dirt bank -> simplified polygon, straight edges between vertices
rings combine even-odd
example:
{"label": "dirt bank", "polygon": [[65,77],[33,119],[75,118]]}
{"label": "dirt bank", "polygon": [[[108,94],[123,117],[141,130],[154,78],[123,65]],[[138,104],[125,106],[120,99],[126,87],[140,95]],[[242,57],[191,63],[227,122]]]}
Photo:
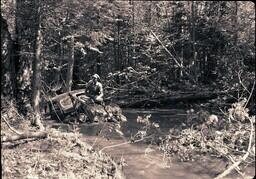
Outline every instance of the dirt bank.
{"label": "dirt bank", "polygon": [[[2,152],[1,162],[2,168],[2,178],[31,178],[35,179],[40,178],[70,178],[84,178],[124,178],[119,167],[110,157],[105,154],[99,153],[91,149],[87,143],[80,141],[80,134],[75,131],[70,133],[65,132],[61,132],[55,129],[46,129],[48,133],[48,137],[45,139],[32,140],[34,139],[21,140],[10,143],[2,143],[1,153]],[[29,121],[23,121],[20,125],[16,125],[20,131],[31,131],[36,130],[29,127]],[[1,130],[1,136],[6,135],[12,135],[6,125],[2,121]]]}

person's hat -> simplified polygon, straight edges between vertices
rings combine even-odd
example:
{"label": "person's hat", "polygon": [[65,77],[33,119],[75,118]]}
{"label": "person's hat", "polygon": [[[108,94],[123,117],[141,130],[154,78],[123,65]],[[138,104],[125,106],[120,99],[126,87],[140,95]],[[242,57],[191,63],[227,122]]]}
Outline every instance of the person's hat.
{"label": "person's hat", "polygon": [[100,78],[98,74],[95,74],[91,77],[94,78],[101,80],[100,79]]}

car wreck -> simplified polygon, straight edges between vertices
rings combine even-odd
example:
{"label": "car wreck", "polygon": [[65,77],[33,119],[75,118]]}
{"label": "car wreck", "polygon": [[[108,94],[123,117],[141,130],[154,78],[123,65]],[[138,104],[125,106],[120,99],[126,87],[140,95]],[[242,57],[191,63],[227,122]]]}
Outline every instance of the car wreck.
{"label": "car wreck", "polygon": [[45,107],[45,113],[52,119],[58,120],[64,122],[69,122],[69,117],[76,118],[80,122],[84,122],[88,121],[91,122],[96,121],[98,122],[103,121],[120,122],[124,122],[128,119],[122,114],[121,108],[117,105],[113,104],[104,105],[106,104],[96,104],[86,95],[84,89],[79,89],[81,90],[76,90],[57,95],[58,96],[51,97],[46,100]]}

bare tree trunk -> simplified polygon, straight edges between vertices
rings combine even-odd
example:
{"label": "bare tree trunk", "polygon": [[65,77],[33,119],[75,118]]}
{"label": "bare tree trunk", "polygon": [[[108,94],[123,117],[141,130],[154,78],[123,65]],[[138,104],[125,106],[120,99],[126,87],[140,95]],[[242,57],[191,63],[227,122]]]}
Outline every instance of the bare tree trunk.
{"label": "bare tree trunk", "polygon": [[[2,17],[2,13],[1,15],[1,48],[1,57],[2,61],[1,62],[2,66],[5,62],[8,65],[6,71],[6,72],[10,74],[10,83],[9,83],[11,88],[10,90],[4,89],[2,88],[3,86],[1,85],[1,89],[1,93],[10,93],[14,95],[15,96],[16,83],[13,73],[13,69],[14,65],[13,60],[13,49],[14,43],[11,37],[11,33],[9,31],[8,27],[7,20]],[[4,71],[2,67],[1,77],[2,81],[6,81],[4,80]],[[6,83],[8,83],[7,81]]]}
{"label": "bare tree trunk", "polygon": [[63,41],[62,39],[63,37],[61,32],[59,32],[59,44],[60,42],[59,47],[59,58],[56,60],[58,60],[57,65],[57,69],[56,80],[57,86],[61,86],[61,74],[62,68],[61,68],[64,57],[64,52]]}
{"label": "bare tree trunk", "polygon": [[13,36],[12,44],[11,49],[12,47],[11,51],[10,68],[12,85],[13,87],[13,94],[16,100],[18,100],[18,83],[17,79],[20,63],[19,65],[20,57],[20,46],[18,37],[19,37],[17,17],[19,15],[17,14],[18,10],[18,3],[22,3],[20,1],[16,1],[15,19],[15,33]]}
{"label": "bare tree trunk", "polygon": [[[182,40],[181,45],[181,59],[180,60],[182,61],[180,62],[181,66],[183,66],[184,58],[184,43]],[[180,72],[179,76],[182,77],[183,77],[183,69],[181,68],[179,68]],[[182,23],[182,36],[184,32],[184,27]]]}
{"label": "bare tree trunk", "polygon": [[[19,53],[20,47],[18,41],[18,35],[16,34],[12,37],[11,33],[8,28],[7,20],[2,17],[2,13],[1,15],[1,30],[3,30],[5,34],[6,32],[7,42],[7,54],[6,59],[8,64],[8,68],[10,75],[10,79],[11,91],[10,91],[15,99],[17,100],[18,99],[17,96],[18,91],[17,84],[17,74],[19,63]],[[1,40],[1,45],[3,45],[2,42]],[[16,26],[15,24],[15,28],[17,28]],[[14,32],[17,33],[17,32],[18,31]]]}
{"label": "bare tree trunk", "polygon": [[117,26],[118,24],[117,35],[117,42],[118,40],[117,45],[117,69],[120,70],[120,22],[118,19]]}
{"label": "bare tree trunk", "polygon": [[71,57],[68,62],[68,68],[66,80],[66,92],[71,91],[73,76],[74,60],[75,62],[74,55],[74,36],[72,36],[71,39]]}
{"label": "bare tree trunk", "polygon": [[36,15],[38,19],[36,26],[36,36],[35,49],[34,47],[35,52],[32,69],[33,70],[32,83],[32,105],[35,115],[35,119],[33,119],[32,124],[34,124],[40,127],[41,128],[43,127],[41,123],[40,116],[40,104],[39,106],[41,99],[40,93],[41,87],[41,63],[42,65],[41,58],[41,53],[43,45],[43,38],[41,30],[41,15],[40,0],[38,0],[35,4],[36,7],[37,5],[37,15]]}
{"label": "bare tree trunk", "polygon": [[191,12],[192,10],[192,43],[193,59],[193,63],[191,63],[195,65],[194,72],[196,76],[197,70],[196,70],[197,68],[197,61],[196,57],[197,59],[196,55],[197,57],[195,46],[195,14],[194,1],[192,1],[191,10],[192,8]]}
{"label": "bare tree trunk", "polygon": [[116,45],[117,41],[116,43],[116,37],[115,37],[113,45],[114,55],[114,69],[118,70],[117,63],[117,52]]}
{"label": "bare tree trunk", "polygon": [[[235,48],[237,47],[238,33],[237,26],[238,28],[238,2],[236,1],[234,1],[235,5],[234,15],[233,18],[234,16],[233,24],[233,28],[235,32],[234,33],[234,44]],[[241,59],[236,57],[237,61],[237,63],[240,67],[241,64],[241,61],[238,59]]]}
{"label": "bare tree trunk", "polygon": [[[235,29],[238,25],[238,2],[236,1],[234,1],[235,5],[235,9],[234,24]],[[237,46],[238,32],[236,28],[235,31],[234,39],[235,43],[235,46]]]}
{"label": "bare tree trunk", "polygon": [[[147,17],[146,16],[146,21],[149,27],[151,27],[152,12],[152,0],[149,1],[150,5],[149,3],[146,15]],[[166,12],[167,14],[167,9]]]}
{"label": "bare tree trunk", "polygon": [[127,40],[127,66],[130,66],[130,38],[128,35]]}
{"label": "bare tree trunk", "polygon": [[132,54],[134,61],[134,66],[136,66],[135,50],[135,4],[134,0],[132,0],[132,10],[133,14],[132,15],[133,29],[133,56]]}
{"label": "bare tree trunk", "polygon": [[19,56],[20,46],[17,38],[16,37],[14,41],[11,40],[10,49],[11,54],[10,55],[10,69],[11,79],[13,94],[16,100],[18,100],[18,89],[17,78],[17,74],[19,66]]}

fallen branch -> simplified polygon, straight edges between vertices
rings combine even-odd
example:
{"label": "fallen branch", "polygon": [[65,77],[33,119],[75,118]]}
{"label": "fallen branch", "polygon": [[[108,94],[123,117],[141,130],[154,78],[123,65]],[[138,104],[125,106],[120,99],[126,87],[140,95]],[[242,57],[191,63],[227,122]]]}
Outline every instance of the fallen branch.
{"label": "fallen branch", "polygon": [[254,80],[253,86],[250,93],[249,97],[245,105],[244,104],[244,108],[247,106],[252,96],[254,89],[255,85],[255,81]]}
{"label": "fallen branch", "polygon": [[36,138],[40,139],[45,138],[47,138],[47,132],[43,131],[45,132],[35,132],[31,133],[29,132],[27,133],[23,133],[19,135],[9,136],[5,136],[2,138],[2,142],[13,142],[19,140],[25,139]]}
{"label": "fallen branch", "polygon": [[238,78],[240,83],[246,92],[247,91],[250,95],[251,93],[250,92],[244,84],[241,79],[241,73],[243,72],[238,72]]}
{"label": "fallen branch", "polygon": [[106,149],[111,148],[112,148],[124,145],[128,144],[135,143],[142,141],[148,138],[152,137],[152,135],[148,136],[147,136],[143,138],[136,140],[132,141],[132,140],[121,143],[116,144],[108,146],[103,147],[99,152],[101,152]]}
{"label": "fallen branch", "polygon": [[183,67],[171,53],[160,40],[152,30],[151,31],[151,32],[153,35],[162,46],[165,50],[173,59],[177,65],[181,68],[183,68]]}
{"label": "fallen branch", "polygon": [[247,151],[245,155],[238,161],[234,163],[226,170],[222,173],[220,174],[216,177],[213,179],[220,179],[224,177],[229,174],[232,170],[238,168],[239,164],[244,161],[246,160],[250,153],[252,143],[253,137],[253,130],[254,132],[253,128],[254,130],[253,122],[249,117],[248,119],[250,120],[251,126],[251,130],[249,143]]}
{"label": "fallen branch", "polygon": [[191,75],[187,72],[181,62],[180,64],[171,52],[170,52],[160,40],[152,30],[150,31],[157,40],[162,46],[165,50],[171,57],[175,62],[178,66],[179,67],[181,68],[188,77],[190,79],[194,82],[196,82],[192,77],[191,79]]}
{"label": "fallen branch", "polygon": [[[21,119],[25,120],[26,119],[22,116],[21,116],[17,110],[14,110],[14,114],[15,112]],[[5,99],[6,104],[7,102],[9,106],[12,106],[12,102],[10,102],[6,100]]]}
{"label": "fallen branch", "polygon": [[13,128],[8,122],[3,115],[2,118],[9,128],[15,133],[19,135],[22,135],[22,132],[20,132]]}
{"label": "fallen branch", "polygon": [[[248,148],[246,153],[240,160],[236,162],[232,161],[233,163],[229,168],[222,173],[218,175],[215,179],[219,179],[224,177],[230,173],[233,169],[237,169],[240,163],[246,160],[248,157],[249,156],[252,144],[254,129],[254,125],[252,119],[251,120],[248,116],[248,120],[250,121],[251,127],[251,131],[249,141]],[[251,90],[250,95],[246,103],[243,107],[245,108],[247,106],[248,102],[250,99],[252,95],[254,89],[255,83],[254,81],[253,86]],[[240,81],[241,83],[241,80]]]}

